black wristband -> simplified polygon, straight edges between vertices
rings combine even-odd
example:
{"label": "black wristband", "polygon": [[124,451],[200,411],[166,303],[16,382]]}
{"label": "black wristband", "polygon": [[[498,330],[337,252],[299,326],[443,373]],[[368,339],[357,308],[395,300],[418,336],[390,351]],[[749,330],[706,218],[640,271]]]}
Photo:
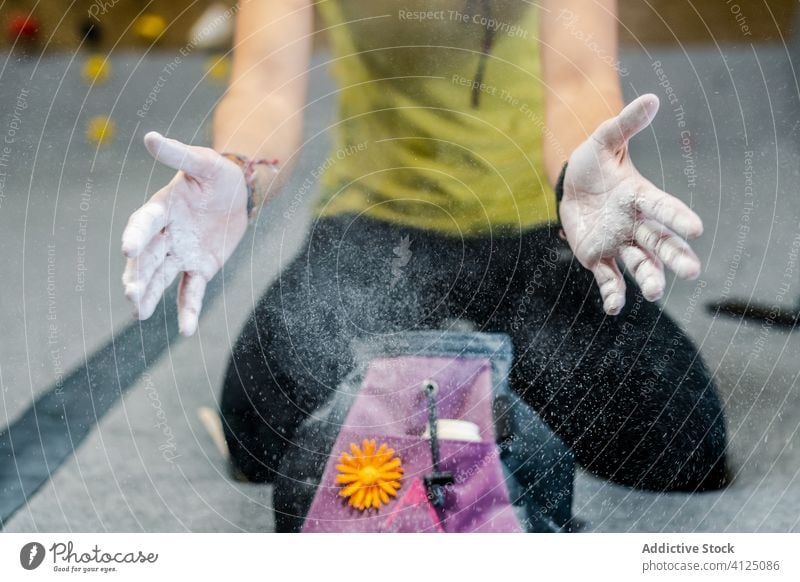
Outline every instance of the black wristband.
{"label": "black wristband", "polygon": [[560,203],[563,197],[563,190],[565,175],[567,167],[567,162],[565,162],[562,168],[555,185],[556,205],[556,209],[559,226],[561,224],[560,211]]}

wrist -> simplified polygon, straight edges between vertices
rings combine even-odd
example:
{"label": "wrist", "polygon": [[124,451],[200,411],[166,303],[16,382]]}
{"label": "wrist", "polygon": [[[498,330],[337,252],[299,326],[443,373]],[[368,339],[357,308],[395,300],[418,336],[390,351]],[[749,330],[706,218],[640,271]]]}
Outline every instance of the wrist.
{"label": "wrist", "polygon": [[248,218],[253,218],[257,210],[266,199],[275,176],[280,170],[280,165],[277,159],[268,160],[263,158],[257,159],[252,159],[237,153],[223,152],[222,156],[236,164],[242,170],[246,192],[246,210]]}
{"label": "wrist", "polygon": [[554,188],[556,199],[556,209],[559,226],[562,224],[560,209],[560,205],[563,198],[564,192],[564,183],[568,162],[565,162],[563,165],[558,177]]}

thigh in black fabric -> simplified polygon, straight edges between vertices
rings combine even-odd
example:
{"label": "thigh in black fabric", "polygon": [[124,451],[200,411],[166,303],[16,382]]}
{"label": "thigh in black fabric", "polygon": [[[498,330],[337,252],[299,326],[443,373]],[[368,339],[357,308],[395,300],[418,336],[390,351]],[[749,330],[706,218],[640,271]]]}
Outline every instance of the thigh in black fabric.
{"label": "thigh in black fabric", "polygon": [[[398,268],[396,248],[406,236],[402,230],[388,224],[362,220],[361,224],[341,218],[316,222],[306,247],[264,295],[247,321],[234,349],[225,378],[221,406],[226,437],[234,464],[251,481],[272,481],[282,457],[291,446],[293,433],[299,422],[324,403],[353,365],[350,344],[353,337],[376,335],[433,325],[437,320],[437,298],[440,294],[435,278],[415,276],[415,270]],[[426,261],[421,249],[414,259],[419,263]]]}
{"label": "thigh in black fabric", "polygon": [[512,374],[512,385],[574,450],[578,461],[591,472],[629,486],[659,490],[701,490],[722,487],[725,482],[725,426],[722,408],[711,376],[691,340],[657,305],[646,302],[632,280],[628,280],[627,304],[620,316],[606,317],[593,277],[563,250],[552,254],[546,284],[531,284],[531,266],[520,272],[521,277],[495,325],[513,336],[516,362]]}
{"label": "thigh in black fabric", "polygon": [[[335,320],[322,309],[318,302],[301,300],[308,288],[297,258],[261,299],[247,321],[232,352],[223,387],[221,405],[225,435],[234,465],[250,481],[272,481],[281,456],[291,442],[294,427],[323,401],[336,377],[335,352],[339,347],[335,337],[339,332]],[[307,319],[301,330],[293,321],[302,313]],[[307,354],[315,349],[318,356],[310,359]]]}

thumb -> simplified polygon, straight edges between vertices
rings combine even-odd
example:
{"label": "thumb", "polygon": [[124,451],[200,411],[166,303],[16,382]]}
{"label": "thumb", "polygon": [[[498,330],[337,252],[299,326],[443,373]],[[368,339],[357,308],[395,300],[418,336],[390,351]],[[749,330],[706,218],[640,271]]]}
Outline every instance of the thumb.
{"label": "thumb", "polygon": [[615,151],[621,150],[631,138],[650,125],[658,110],[660,102],[657,96],[653,94],[646,94],[640,96],[625,107],[617,116],[606,121],[599,126],[594,134],[595,139],[607,147]]}
{"label": "thumb", "polygon": [[200,148],[188,145],[174,139],[167,138],[155,131],[150,131],[144,137],[144,144],[149,153],[159,162],[173,169],[183,171],[193,176],[202,177],[208,176],[213,168],[213,164]]}

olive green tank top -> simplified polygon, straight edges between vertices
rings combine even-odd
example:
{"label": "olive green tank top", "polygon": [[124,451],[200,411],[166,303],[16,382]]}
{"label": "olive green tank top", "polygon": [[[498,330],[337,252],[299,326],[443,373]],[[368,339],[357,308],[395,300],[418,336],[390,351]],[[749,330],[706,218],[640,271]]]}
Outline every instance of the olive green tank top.
{"label": "olive green tank top", "polygon": [[545,127],[535,8],[522,0],[400,0],[325,0],[317,4],[332,46],[331,67],[338,84],[338,114],[331,126],[333,149],[314,174],[320,177],[322,191],[315,208],[320,217],[353,212],[409,226],[460,236],[505,234],[556,221],[556,198],[546,179],[542,161],[543,146],[552,136]]}

